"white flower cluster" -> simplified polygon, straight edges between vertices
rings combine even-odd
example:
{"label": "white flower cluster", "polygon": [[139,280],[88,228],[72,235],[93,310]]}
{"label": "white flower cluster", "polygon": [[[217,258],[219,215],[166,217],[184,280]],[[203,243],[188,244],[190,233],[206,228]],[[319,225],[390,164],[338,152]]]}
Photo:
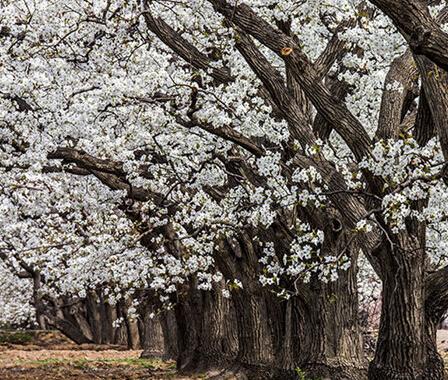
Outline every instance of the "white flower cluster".
{"label": "white flower cluster", "polygon": [[316,276],[320,280],[324,282],[333,281],[337,280],[339,270],[347,270],[350,266],[350,259],[344,255],[337,257],[321,250],[322,245],[324,241],[324,235],[322,231],[312,230],[308,224],[301,224],[297,226],[297,237],[291,242],[289,252],[284,252],[281,259],[278,258],[278,254],[275,249],[274,243],[270,242],[266,243],[263,249],[263,257],[259,260],[263,267],[263,272],[260,276],[260,281],[263,286],[270,286],[278,289],[277,293],[284,296],[288,294],[294,293],[294,289],[286,292],[285,285],[282,281],[288,279],[294,281],[309,282],[312,276]]}
{"label": "white flower cluster", "polygon": [[2,279],[0,282],[0,328],[9,327],[34,327],[35,319],[35,311],[32,302],[32,288],[31,279],[18,279],[15,273],[10,270],[1,260],[0,262],[0,275]]}
{"label": "white flower cluster", "polygon": [[[422,148],[413,140],[408,138],[395,141],[378,142],[372,152],[372,157],[366,159],[358,166],[369,171],[384,180],[384,188],[385,194],[382,200],[382,207],[385,218],[394,233],[406,228],[405,220],[409,218],[415,218],[420,221],[427,220],[428,222],[439,221],[447,214],[446,206],[440,205],[436,209],[433,198],[441,195],[440,190],[446,191],[446,187],[439,177],[444,161],[437,139],[432,140]],[[422,210],[416,209],[414,202],[420,200],[432,200],[429,205]]]}

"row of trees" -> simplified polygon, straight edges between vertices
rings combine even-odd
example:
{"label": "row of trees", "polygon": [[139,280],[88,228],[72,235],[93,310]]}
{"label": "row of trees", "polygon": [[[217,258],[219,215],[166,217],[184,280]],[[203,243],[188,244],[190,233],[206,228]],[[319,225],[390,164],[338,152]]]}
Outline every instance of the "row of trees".
{"label": "row of trees", "polygon": [[[0,113],[1,226],[0,259],[14,277],[32,280],[33,303],[40,326],[53,325],[80,341],[117,342],[114,319],[123,319],[130,347],[142,335],[148,347],[160,347],[162,339],[166,357],[176,357],[180,370],[217,370],[253,378],[294,379],[297,367],[314,377],[369,379],[444,379],[444,366],[436,346],[436,327],[448,308],[446,253],[447,223],[446,176],[448,92],[447,85],[448,9],[442,1],[340,0],[328,3],[319,1],[150,0],[54,1],[0,0]],[[369,286],[360,276],[358,263],[361,252],[382,284],[382,311],[375,354],[367,368],[359,321],[358,284]],[[134,317],[140,314],[140,332]]]}

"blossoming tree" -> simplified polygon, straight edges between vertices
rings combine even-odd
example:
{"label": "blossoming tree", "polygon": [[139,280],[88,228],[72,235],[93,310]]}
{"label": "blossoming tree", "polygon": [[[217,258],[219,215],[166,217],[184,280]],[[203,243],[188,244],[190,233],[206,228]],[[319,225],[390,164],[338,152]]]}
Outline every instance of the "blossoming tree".
{"label": "blossoming tree", "polygon": [[445,259],[446,220],[447,90],[447,9],[441,1],[405,0],[398,5],[389,0],[287,1],[230,0],[26,1],[2,0],[0,14],[0,141],[2,208],[14,218],[2,218],[1,259],[16,267],[43,262],[44,276],[62,294],[75,293],[82,297],[87,288],[99,290],[113,302],[123,294],[145,291],[145,302],[159,308],[174,306],[177,326],[178,363],[181,368],[225,367],[255,379],[293,377],[298,366],[312,375],[362,379],[366,369],[358,323],[357,278],[358,255],[361,250],[382,282],[382,313],[376,352],[367,372],[370,379],[443,379],[443,363],[436,349],[435,328],[448,307]]}

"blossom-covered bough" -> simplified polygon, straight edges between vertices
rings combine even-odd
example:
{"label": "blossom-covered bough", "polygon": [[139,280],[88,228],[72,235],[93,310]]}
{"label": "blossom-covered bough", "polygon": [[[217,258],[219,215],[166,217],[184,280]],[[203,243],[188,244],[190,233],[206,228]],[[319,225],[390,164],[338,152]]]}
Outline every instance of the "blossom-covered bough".
{"label": "blossom-covered bough", "polygon": [[[37,294],[84,298],[93,291],[113,303],[132,299],[131,312],[140,309],[163,320],[166,346],[173,346],[181,370],[225,369],[253,378],[293,378],[296,367],[313,376],[360,379],[367,375],[358,319],[357,260],[361,250],[382,282],[382,313],[376,353],[367,370],[370,379],[443,379],[443,364],[436,347],[435,330],[448,307],[446,254],[447,220],[446,195],[448,140],[446,124],[448,110],[446,8],[443,2],[410,0],[400,2],[347,0],[327,1],[188,0],[172,1],[0,1],[0,152],[2,227],[0,258],[18,277],[26,265],[39,272],[45,286]],[[176,334],[171,334],[175,314]]]}

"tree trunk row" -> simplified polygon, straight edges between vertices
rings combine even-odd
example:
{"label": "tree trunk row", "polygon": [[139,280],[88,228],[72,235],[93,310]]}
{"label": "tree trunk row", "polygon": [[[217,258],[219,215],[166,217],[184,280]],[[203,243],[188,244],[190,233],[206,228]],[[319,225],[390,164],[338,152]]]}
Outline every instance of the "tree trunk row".
{"label": "tree trunk row", "polygon": [[[239,278],[244,288],[232,290],[230,299],[224,298],[222,291],[225,284],[217,284],[212,291],[199,291],[193,279],[179,294],[173,310],[160,311],[150,297],[142,296],[139,320],[131,320],[127,314],[128,303],[121,302],[114,306],[109,305],[98,292],[90,292],[85,300],[71,303],[67,300],[54,301],[50,313],[44,311],[43,301],[37,288],[35,295],[36,308],[39,312],[38,320],[58,329],[77,343],[125,344],[131,349],[143,349],[142,358],[176,359],[178,370],[183,373],[207,373],[210,378],[218,380],[233,376],[240,379],[297,379],[297,372],[311,379],[354,380],[445,380],[443,361],[437,351],[436,340],[437,320],[426,315],[424,287],[424,255],[405,238],[400,244],[413,255],[390,255],[391,261],[386,263],[389,270],[383,279],[382,314],[375,354],[369,365],[364,352],[358,311],[357,282],[357,255],[360,249],[346,235],[339,233],[334,235],[328,234],[321,250],[326,255],[344,249],[350,251],[352,266],[346,271],[340,271],[337,281],[324,283],[312,275],[309,283],[293,284],[296,295],[287,300],[279,298],[268,289],[261,286],[258,280],[260,253],[249,238],[240,238],[237,250],[235,244],[221,243],[221,251],[215,262],[225,278]],[[121,318],[124,322],[119,326],[114,326],[114,321]]]}

